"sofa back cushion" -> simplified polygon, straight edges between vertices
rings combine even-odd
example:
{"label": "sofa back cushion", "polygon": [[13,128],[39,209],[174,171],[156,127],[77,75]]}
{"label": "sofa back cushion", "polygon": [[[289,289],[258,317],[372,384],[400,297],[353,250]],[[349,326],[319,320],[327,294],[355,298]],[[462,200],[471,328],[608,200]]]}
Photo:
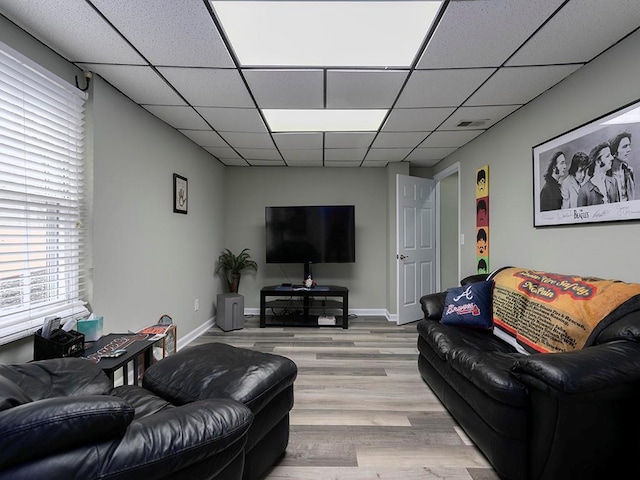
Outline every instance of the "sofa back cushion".
{"label": "sofa back cushion", "polygon": [[470,283],[465,286],[448,289],[446,294],[444,307],[442,315],[441,322],[446,325],[455,325],[485,329],[491,329],[493,325],[491,303],[493,281],[481,281],[474,283]]}
{"label": "sofa back cushion", "polygon": [[4,376],[0,375],[0,411],[2,411],[26,403],[31,402],[31,398],[15,383]]}
{"label": "sofa back cushion", "polygon": [[556,352],[576,350],[594,344],[601,331],[629,313],[640,309],[640,284],[571,275],[563,275],[513,267],[504,269],[494,276],[493,310],[494,332],[510,337],[526,350],[532,352]]}

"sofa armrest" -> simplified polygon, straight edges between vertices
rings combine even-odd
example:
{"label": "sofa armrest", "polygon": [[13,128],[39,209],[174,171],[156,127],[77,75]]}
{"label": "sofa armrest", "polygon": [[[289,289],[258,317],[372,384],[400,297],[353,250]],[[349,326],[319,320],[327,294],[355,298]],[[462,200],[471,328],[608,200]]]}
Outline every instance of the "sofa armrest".
{"label": "sofa armrest", "polygon": [[112,388],[111,382],[99,366],[85,359],[79,358],[58,358],[13,365],[0,365],[0,374],[16,384],[33,400],[38,400],[55,397],[98,395],[108,395]]}
{"label": "sofa armrest", "polygon": [[134,417],[134,408],[124,400],[108,395],[103,396],[69,397],[57,397],[23,404],[0,412],[0,470],[14,464],[68,449],[122,435]]}
{"label": "sofa armrest", "polygon": [[444,306],[446,297],[446,292],[439,292],[431,294],[424,295],[420,300],[422,310],[426,319],[439,320],[441,319],[444,310]]}
{"label": "sofa armrest", "polygon": [[622,340],[588,347],[578,351],[544,354],[534,354],[517,360],[512,368],[512,372],[526,385],[551,394],[556,397],[582,395],[598,398],[616,398],[633,393],[637,395],[640,391],[640,343]]}

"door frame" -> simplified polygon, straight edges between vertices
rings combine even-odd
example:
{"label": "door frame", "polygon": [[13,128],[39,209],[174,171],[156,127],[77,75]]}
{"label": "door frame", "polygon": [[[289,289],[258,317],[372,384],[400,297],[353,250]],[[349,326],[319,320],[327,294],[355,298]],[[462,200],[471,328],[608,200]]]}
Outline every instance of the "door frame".
{"label": "door frame", "polygon": [[441,226],[441,222],[440,213],[441,209],[440,192],[440,181],[454,174],[458,174],[457,184],[458,208],[457,214],[458,240],[457,244],[458,256],[458,265],[457,278],[461,279],[461,247],[464,243],[461,231],[461,197],[460,164],[457,162],[434,175],[435,185],[435,208],[436,218],[435,222],[436,254],[436,280],[435,278],[436,291],[441,291],[441,244],[440,240]]}

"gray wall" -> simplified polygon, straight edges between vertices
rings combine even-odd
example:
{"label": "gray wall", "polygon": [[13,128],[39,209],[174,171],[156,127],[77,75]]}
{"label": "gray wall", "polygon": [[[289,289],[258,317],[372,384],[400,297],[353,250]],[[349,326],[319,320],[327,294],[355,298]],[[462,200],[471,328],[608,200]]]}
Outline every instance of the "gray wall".
{"label": "gray wall", "polygon": [[388,248],[387,243],[387,170],[382,168],[341,168],[337,169],[315,168],[228,167],[225,204],[226,215],[225,246],[236,253],[245,248],[250,248],[250,253],[259,266],[257,274],[250,271],[242,275],[239,291],[244,297],[245,309],[259,310],[259,289],[266,285],[275,285],[284,282],[301,283],[303,274],[302,264],[265,264],[265,235],[264,206],[340,204],[355,205],[356,225],[356,262],[352,264],[318,264],[312,266],[313,276],[318,283],[343,285],[350,289],[350,309],[386,309],[389,285],[387,271]]}
{"label": "gray wall", "polygon": [[[638,80],[640,76],[640,32],[637,32],[586,66],[455,153],[435,169],[436,173],[455,162],[460,162],[461,188],[461,232],[468,238],[475,238],[475,170],[485,164],[489,165],[490,189],[490,268],[494,269],[504,265],[522,266],[559,273],[592,275],[629,281],[640,281],[640,257],[637,253],[640,225],[639,221],[564,227],[533,228],[533,212],[532,147],[638,99],[640,95]],[[475,273],[475,242],[467,242],[462,248],[461,270],[462,276]],[[635,139],[636,149],[640,139]]]}
{"label": "gray wall", "polygon": [[[220,292],[220,283],[213,273],[216,257],[224,242],[225,223],[225,166],[185,137],[130,101],[98,78],[93,87],[94,154],[93,269],[94,284],[92,305],[95,312],[105,317],[105,330],[112,332],[135,330],[156,322],[162,314],[169,314],[178,325],[178,339],[191,332],[213,317],[216,294]],[[188,178],[188,215],[173,213],[173,172]],[[194,312],[194,300],[199,299],[200,309]]]}

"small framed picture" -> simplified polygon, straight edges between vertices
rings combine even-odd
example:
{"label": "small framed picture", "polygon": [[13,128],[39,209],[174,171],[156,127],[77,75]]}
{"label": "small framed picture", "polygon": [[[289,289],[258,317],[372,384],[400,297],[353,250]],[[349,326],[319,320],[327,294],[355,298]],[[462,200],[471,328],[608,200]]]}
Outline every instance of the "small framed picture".
{"label": "small framed picture", "polygon": [[177,174],[173,174],[173,212],[178,213],[187,214],[188,202],[188,182],[186,178]]}

